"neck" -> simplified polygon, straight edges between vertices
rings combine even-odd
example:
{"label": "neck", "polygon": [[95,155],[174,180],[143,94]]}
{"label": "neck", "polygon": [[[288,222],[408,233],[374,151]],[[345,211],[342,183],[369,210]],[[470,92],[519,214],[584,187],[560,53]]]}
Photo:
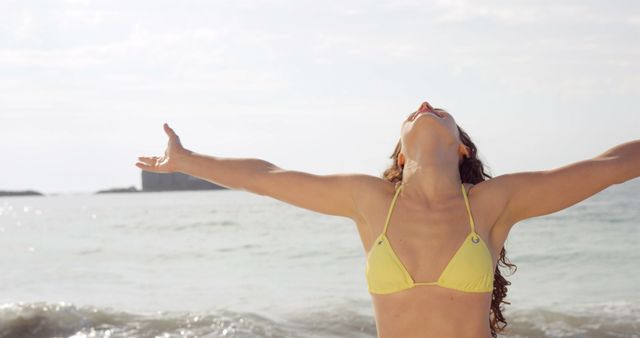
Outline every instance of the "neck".
{"label": "neck", "polygon": [[457,161],[446,160],[444,157],[434,156],[430,156],[428,161],[423,158],[416,161],[410,161],[405,164],[403,172],[402,195],[407,199],[416,201],[421,205],[441,205],[451,201],[460,197],[462,184],[459,172]]}

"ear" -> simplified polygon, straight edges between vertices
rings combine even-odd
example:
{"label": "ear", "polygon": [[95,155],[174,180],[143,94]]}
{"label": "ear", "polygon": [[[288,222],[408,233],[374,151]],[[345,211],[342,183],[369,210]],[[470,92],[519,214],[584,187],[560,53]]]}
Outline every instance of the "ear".
{"label": "ear", "polygon": [[467,146],[461,143],[460,142],[459,150],[459,154],[464,156],[465,157],[469,157],[470,155],[470,148]]}
{"label": "ear", "polygon": [[403,167],[406,159],[405,158],[403,154],[401,153],[399,153],[398,158],[398,166]]}

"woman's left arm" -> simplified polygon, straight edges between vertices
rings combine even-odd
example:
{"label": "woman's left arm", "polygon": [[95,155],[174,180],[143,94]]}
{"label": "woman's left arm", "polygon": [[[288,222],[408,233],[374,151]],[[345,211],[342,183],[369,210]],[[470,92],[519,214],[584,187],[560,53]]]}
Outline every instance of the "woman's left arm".
{"label": "woman's left arm", "polygon": [[550,170],[513,173],[498,176],[490,180],[495,192],[504,206],[502,213],[502,223],[511,226],[519,221],[529,218],[549,214],[562,210],[580,202],[612,185],[621,183],[640,176],[640,140],[634,140],[616,146],[593,158],[577,162]]}

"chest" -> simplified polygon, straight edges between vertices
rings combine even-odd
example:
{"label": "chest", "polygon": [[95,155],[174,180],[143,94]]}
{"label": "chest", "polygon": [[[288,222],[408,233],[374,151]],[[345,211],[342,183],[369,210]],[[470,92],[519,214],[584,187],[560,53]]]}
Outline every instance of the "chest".
{"label": "chest", "polygon": [[389,196],[382,196],[371,201],[367,206],[362,206],[364,218],[358,222],[358,230],[365,254],[369,253],[384,230],[386,218],[389,217],[385,235],[396,252],[407,260],[407,264],[412,265],[412,260],[421,261],[433,261],[438,259],[438,253],[455,251],[471,231],[471,222],[476,233],[480,236],[487,246],[493,258],[497,258],[504,243],[505,238],[491,231],[501,211],[488,200],[483,200],[475,196],[469,196],[469,214],[463,201],[437,210],[428,208],[420,209],[405,207],[400,203],[396,203],[389,216]]}

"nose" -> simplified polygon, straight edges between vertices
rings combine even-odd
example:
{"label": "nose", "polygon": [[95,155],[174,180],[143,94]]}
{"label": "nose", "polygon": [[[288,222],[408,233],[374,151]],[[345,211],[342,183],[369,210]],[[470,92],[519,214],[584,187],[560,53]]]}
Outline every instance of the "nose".
{"label": "nose", "polygon": [[431,112],[435,109],[426,101],[424,101],[420,106],[418,110],[418,112]]}

